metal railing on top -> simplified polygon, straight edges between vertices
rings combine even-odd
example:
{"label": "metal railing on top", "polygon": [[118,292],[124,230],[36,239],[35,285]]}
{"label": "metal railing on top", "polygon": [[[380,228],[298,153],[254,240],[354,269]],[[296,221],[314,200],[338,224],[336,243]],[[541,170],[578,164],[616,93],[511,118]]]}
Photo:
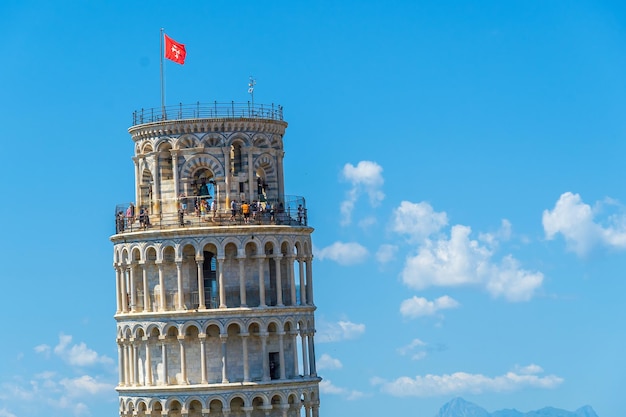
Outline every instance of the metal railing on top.
{"label": "metal railing on top", "polygon": [[237,103],[233,101],[229,103],[219,103],[216,101],[212,103],[202,103],[198,102],[192,105],[184,105],[181,103],[177,105],[137,110],[133,112],[133,125],[138,125],[147,123],[160,122],[168,120],[179,120],[209,118],[253,118],[283,121],[283,107],[280,105],[274,105],[254,104],[249,101],[245,103]]}
{"label": "metal railing on top", "polygon": [[[304,197],[284,195],[279,199],[267,199],[261,202],[254,208],[250,204],[248,216],[244,215],[241,204],[236,204],[234,216],[232,208],[220,207],[211,208],[210,203],[212,196],[192,196],[173,199],[158,200],[159,205],[152,203],[138,207],[133,203],[115,205],[115,229],[116,233],[130,232],[151,229],[167,229],[185,227],[203,227],[237,225],[269,225],[308,226],[308,211]],[[162,209],[155,210],[157,206]]]}

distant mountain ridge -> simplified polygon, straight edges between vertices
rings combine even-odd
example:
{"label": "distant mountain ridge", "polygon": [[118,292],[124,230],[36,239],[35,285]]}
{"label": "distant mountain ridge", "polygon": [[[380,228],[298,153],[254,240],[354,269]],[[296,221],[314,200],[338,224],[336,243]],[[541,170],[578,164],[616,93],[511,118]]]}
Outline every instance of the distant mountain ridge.
{"label": "distant mountain ridge", "polygon": [[580,408],[573,412],[551,407],[545,407],[539,410],[524,413],[514,409],[506,409],[497,411],[490,413],[483,408],[462,398],[457,397],[442,406],[438,414],[434,417],[598,417],[592,407],[587,405]]}

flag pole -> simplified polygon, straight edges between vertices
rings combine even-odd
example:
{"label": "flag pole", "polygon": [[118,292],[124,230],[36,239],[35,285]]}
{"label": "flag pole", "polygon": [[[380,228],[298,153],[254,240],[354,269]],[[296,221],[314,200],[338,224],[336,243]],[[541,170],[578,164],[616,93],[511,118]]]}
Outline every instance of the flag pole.
{"label": "flag pole", "polygon": [[164,58],[163,60],[164,52],[163,40],[164,38],[164,28],[160,28],[160,74],[161,96],[162,118],[164,119],[166,118],[165,113],[165,106],[164,85],[164,70],[163,72],[164,64]]}

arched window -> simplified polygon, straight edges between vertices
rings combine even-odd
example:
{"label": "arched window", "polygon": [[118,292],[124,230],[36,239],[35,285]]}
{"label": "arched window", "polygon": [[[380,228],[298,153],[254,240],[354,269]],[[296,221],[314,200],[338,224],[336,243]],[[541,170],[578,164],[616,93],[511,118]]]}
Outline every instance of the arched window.
{"label": "arched window", "polygon": [[217,290],[216,267],[216,257],[212,252],[204,251],[203,272],[203,281],[205,297],[205,301],[207,308],[217,308],[219,304],[217,298],[218,291]]}

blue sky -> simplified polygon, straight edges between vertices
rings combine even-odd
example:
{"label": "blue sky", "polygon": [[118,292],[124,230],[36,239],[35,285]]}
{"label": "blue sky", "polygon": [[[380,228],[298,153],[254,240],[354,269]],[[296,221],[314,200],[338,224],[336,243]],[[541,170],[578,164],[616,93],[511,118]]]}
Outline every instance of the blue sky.
{"label": "blue sky", "polygon": [[601,417],[621,417],[626,376],[626,339],[624,297],[626,290],[626,122],[626,9],[617,1],[477,1],[161,2],[56,2],[8,0],[0,4],[0,34],[4,45],[0,70],[3,157],[0,166],[2,232],[0,236],[0,311],[5,318],[0,354],[0,417],[57,416],[108,416],[117,414],[114,274],[109,236],[114,232],[114,206],[133,199],[132,143],[127,132],[133,110],[160,106],[159,28],[188,47],[185,66],[165,63],[167,104],[248,100],[248,76],[256,77],[255,102],[283,104],[289,125],[285,139],[286,193],[306,196],[315,247],[314,276],[317,317],[316,350],[321,377],[321,413],[324,417],[395,415],[432,416],[449,399],[459,395],[492,411],[508,407],[527,411],[548,405],[572,410],[589,403]]}

